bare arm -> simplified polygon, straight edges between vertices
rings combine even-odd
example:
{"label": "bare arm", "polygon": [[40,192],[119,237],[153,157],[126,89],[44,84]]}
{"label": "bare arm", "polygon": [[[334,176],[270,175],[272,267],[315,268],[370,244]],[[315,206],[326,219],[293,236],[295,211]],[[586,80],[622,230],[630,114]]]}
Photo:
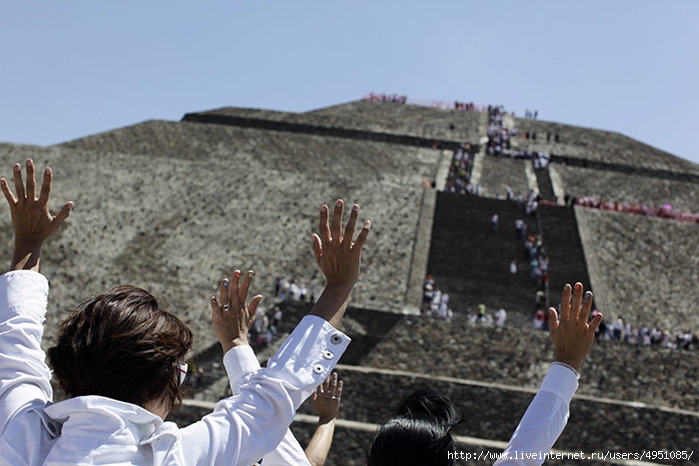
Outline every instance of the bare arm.
{"label": "bare arm", "polygon": [[[51,400],[53,394],[50,382],[51,372],[45,362],[45,354],[41,347],[48,292],[48,283],[44,276],[32,273],[11,272],[0,276],[0,366],[0,432],[4,431],[11,422],[22,422],[22,416],[35,406],[42,406]],[[69,213],[72,203],[67,203],[55,218],[48,212],[48,203],[51,187],[51,169],[46,169],[39,199],[36,199],[36,187],[33,162],[29,158],[26,162],[27,176],[26,189],[23,184],[20,163],[13,166],[16,198],[5,179],[0,179],[0,186],[9,204],[15,237],[15,247],[10,269],[38,271],[41,245],[59,226]]]}
{"label": "bare arm", "polygon": [[314,306],[310,314],[323,318],[336,328],[339,324],[348,304],[350,295],[359,275],[362,248],[371,228],[371,221],[366,221],[355,242],[352,241],[360,207],[356,203],[352,208],[350,216],[343,233],[342,224],[344,205],[343,200],[338,200],[335,205],[333,214],[332,223],[329,223],[329,209],[325,204],[321,208],[319,223],[319,232],[313,236],[313,251],[318,265],[326,279],[326,285],[322,294]]}
{"label": "bare arm", "polygon": [[338,380],[338,373],[334,373],[323,382],[312,396],[312,402],[317,415],[319,416],[318,424],[309,444],[305,450],[306,455],[312,466],[320,466],[324,465],[332,443],[335,425],[335,421],[339,408],[342,392],[343,382]]}
{"label": "bare arm", "polygon": [[36,183],[34,165],[32,159],[27,159],[25,163],[27,173],[26,190],[22,180],[21,167],[18,163],[13,166],[14,182],[17,195],[14,195],[5,178],[0,179],[0,186],[9,204],[15,236],[15,244],[13,258],[11,264],[11,270],[29,270],[38,271],[42,245],[44,241],[54,233],[70,213],[73,203],[69,202],[64,205],[55,217],[50,214],[48,206],[50,196],[52,180],[52,170],[47,167],[44,171],[44,176],[39,197],[36,199]]}

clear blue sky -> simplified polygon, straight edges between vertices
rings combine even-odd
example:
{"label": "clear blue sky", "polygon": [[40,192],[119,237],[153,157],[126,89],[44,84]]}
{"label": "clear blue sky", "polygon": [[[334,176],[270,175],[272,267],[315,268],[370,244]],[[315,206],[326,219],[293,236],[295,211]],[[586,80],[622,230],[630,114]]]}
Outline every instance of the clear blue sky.
{"label": "clear blue sky", "polygon": [[525,109],[538,110],[540,119],[620,132],[699,164],[696,129],[699,125],[699,0],[482,1],[456,0],[243,2],[239,1],[14,1],[5,0],[0,9],[0,141],[48,145],[152,119],[180,120],[184,113],[228,106],[250,107],[286,111],[305,111],[355,100],[370,92],[396,93],[422,99],[473,101],[479,104],[500,104],[522,116]]}

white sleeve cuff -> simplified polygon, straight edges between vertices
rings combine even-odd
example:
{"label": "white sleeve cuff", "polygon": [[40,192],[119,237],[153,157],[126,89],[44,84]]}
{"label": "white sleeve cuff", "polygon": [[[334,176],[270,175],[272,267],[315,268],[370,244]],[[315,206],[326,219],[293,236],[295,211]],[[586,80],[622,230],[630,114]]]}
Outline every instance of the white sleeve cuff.
{"label": "white sleeve cuff", "polygon": [[26,270],[21,270],[17,271],[11,271],[0,276],[0,313],[2,313],[2,318],[6,319],[12,316],[21,314],[38,319],[42,322],[45,316],[47,304],[49,287],[47,279],[44,276],[37,272]]}
{"label": "white sleeve cuff", "polygon": [[347,348],[351,340],[348,336],[336,329],[324,319],[313,315],[306,315],[287,339],[282,344],[274,356],[267,364],[267,370],[273,372],[281,370],[285,373],[284,379],[299,387],[305,386],[303,398],[297,399],[297,407],[310,395],[317,385],[321,384],[330,374]]}
{"label": "white sleeve cuff", "polygon": [[239,387],[248,380],[250,376],[256,372],[261,367],[250,345],[243,345],[232,348],[224,354],[223,363],[229,379],[231,390],[234,395],[239,391]]}
{"label": "white sleeve cuff", "polygon": [[569,403],[578,387],[578,378],[572,370],[562,365],[556,364],[552,364],[540,387],[540,391],[547,391],[553,393],[567,403]]}

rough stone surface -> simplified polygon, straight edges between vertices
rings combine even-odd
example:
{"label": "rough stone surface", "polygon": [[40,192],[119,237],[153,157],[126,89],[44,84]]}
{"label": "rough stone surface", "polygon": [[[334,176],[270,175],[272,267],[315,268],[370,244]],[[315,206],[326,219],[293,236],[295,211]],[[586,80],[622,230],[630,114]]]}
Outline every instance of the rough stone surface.
{"label": "rough stone surface", "polygon": [[[488,327],[472,323],[462,318],[456,318],[451,321],[406,317],[391,330],[362,362],[366,366],[502,384],[520,387],[537,388],[554,356],[554,349],[546,332],[514,327]],[[699,364],[696,351],[637,346],[613,341],[600,341],[588,356],[580,382],[579,394],[621,400],[641,402],[673,408],[699,411],[699,389],[694,382],[699,373]]]}
{"label": "rough stone surface", "polygon": [[[540,151],[609,163],[616,163],[632,166],[681,172],[699,173],[698,165],[618,133],[604,130],[580,127],[539,120],[516,118],[516,126],[521,134],[537,132],[537,140],[520,140],[520,150]],[[551,141],[546,142],[546,132],[551,133]],[[559,133],[560,143],[555,143],[555,133]]]}
{"label": "rough stone surface", "polygon": [[522,159],[498,158],[491,156],[485,156],[482,160],[482,176],[480,182],[482,186],[482,195],[490,197],[498,197],[502,199],[506,198],[506,189],[508,186],[512,189],[515,196],[522,194],[525,201],[530,187],[526,176],[525,164],[531,165],[531,161]]}
{"label": "rough stone surface", "polygon": [[337,127],[423,137],[444,140],[477,142],[487,129],[487,114],[480,112],[461,111],[456,112],[430,108],[370,101],[356,101],[299,114],[252,109],[244,109],[228,107],[200,113],[228,116],[269,119],[297,123],[312,124],[327,127]]}
{"label": "rough stone surface", "polygon": [[[402,311],[422,198],[421,179],[433,176],[441,151],[377,143],[327,139],[299,134],[292,138],[280,133],[187,123],[150,122],[138,127],[94,137],[85,143],[91,149],[64,146],[47,149],[7,145],[0,147],[0,165],[10,168],[12,163],[33,156],[38,166],[51,165],[55,172],[53,209],[66,199],[76,203],[66,227],[47,245],[42,267],[53,285],[48,325],[53,329],[69,310],[86,298],[121,283],[137,284],[165,298],[171,309],[196,331],[196,352],[211,345],[214,336],[210,330],[208,298],[220,277],[236,268],[253,268],[257,273],[257,290],[270,297],[275,276],[286,275],[291,279],[321,282],[311,250],[311,234],[317,230],[317,212],[322,202],[331,204],[338,198],[361,203],[360,218],[373,220],[371,239],[364,253],[362,278],[353,295],[354,304],[363,308]],[[0,231],[5,232],[4,255],[9,258],[12,242],[9,214],[0,216]],[[112,152],[124,143],[131,154]],[[207,152],[198,145],[208,144]]]}
{"label": "rough stone surface", "polygon": [[634,329],[645,326],[668,330],[674,333],[678,331],[696,331],[699,327],[699,315],[695,312],[699,274],[699,225],[695,224],[585,208],[576,208],[580,234],[598,307],[607,317],[607,322],[613,322],[619,317],[631,322]]}
{"label": "rough stone surface", "polygon": [[552,168],[558,175],[562,181],[565,192],[571,196],[593,196],[599,200],[621,202],[632,204],[644,204],[649,206],[658,207],[669,204],[676,208],[686,212],[696,212],[699,201],[699,183],[684,182],[616,172],[609,172],[555,164]]}

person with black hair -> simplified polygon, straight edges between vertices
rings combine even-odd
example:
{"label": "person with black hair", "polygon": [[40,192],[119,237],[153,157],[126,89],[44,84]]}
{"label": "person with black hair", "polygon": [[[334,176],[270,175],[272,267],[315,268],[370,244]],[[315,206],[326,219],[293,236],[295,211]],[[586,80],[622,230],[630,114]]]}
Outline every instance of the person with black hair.
{"label": "person with black hair", "polygon": [[456,445],[450,433],[451,429],[461,421],[462,415],[447,397],[429,390],[416,390],[401,400],[395,408],[393,414],[382,426],[376,436],[368,453],[367,466],[401,465],[405,466],[416,465],[443,465],[453,464],[453,459],[450,463],[449,454],[455,451]]}
{"label": "person with black hair", "polygon": [[[583,361],[593,345],[595,331],[603,319],[599,312],[588,321],[593,300],[592,291],[585,292],[581,282],[574,285],[566,284],[563,290],[560,307],[560,314],[553,308],[549,308],[550,336],[556,350],[556,356],[538,391],[513,434],[507,447],[495,464],[499,466],[511,465],[524,466],[540,465],[562,432],[567,422],[570,402],[578,386],[579,372]],[[461,421],[461,415],[449,398],[433,392],[420,390],[412,393],[400,402],[392,415],[381,427],[374,439],[367,456],[367,466],[452,466],[457,463],[456,445],[450,433],[451,429]]]}

